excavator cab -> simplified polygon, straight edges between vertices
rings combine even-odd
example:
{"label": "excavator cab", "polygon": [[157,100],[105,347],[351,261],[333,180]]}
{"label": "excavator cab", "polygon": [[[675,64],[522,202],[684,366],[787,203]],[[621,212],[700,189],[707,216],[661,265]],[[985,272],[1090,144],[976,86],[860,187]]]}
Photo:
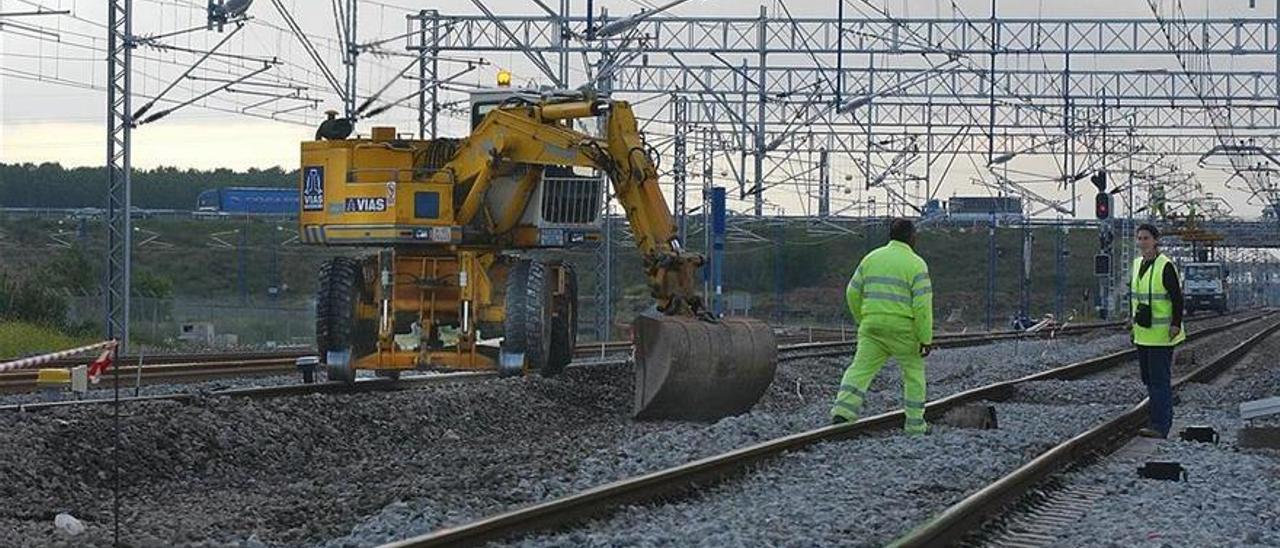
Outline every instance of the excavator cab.
{"label": "excavator cab", "polygon": [[[598,241],[605,184],[612,184],[639,250],[655,310],[635,319],[635,417],[645,419],[712,420],[750,410],[773,380],[777,351],[772,330],[762,322],[745,318],[715,319],[703,305],[695,283],[704,258],[683,248],[658,183],[656,167],[628,104],[622,101],[526,90],[497,89],[473,93],[471,135],[461,139],[418,140],[399,135],[391,128],[374,128],[371,136],[302,143],[300,226],[303,244],[376,248],[377,252],[359,257],[343,256],[323,265],[317,302],[317,342],[332,378],[351,381],[362,368],[389,377],[410,369],[494,370],[506,375],[559,373],[571,360],[578,330],[577,274],[554,250]],[[594,136],[574,128],[602,116],[604,136]]]}

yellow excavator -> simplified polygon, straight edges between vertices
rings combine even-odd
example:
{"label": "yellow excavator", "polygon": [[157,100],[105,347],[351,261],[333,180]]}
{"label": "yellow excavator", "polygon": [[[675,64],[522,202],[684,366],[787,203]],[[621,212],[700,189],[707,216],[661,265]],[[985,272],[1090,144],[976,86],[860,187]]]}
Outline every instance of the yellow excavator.
{"label": "yellow excavator", "polygon": [[[349,138],[353,124],[330,115],[313,141],[301,143],[300,236],[305,244],[375,248],[377,252],[331,258],[320,269],[316,309],[317,345],[330,378],[353,383],[358,369],[394,378],[407,369],[494,370],[503,375],[558,374],[572,361],[578,321],[577,276],[572,266],[554,257],[555,250],[598,238],[604,179],[608,178],[630,224],[655,306],[634,320],[635,417],[645,419],[711,420],[749,410],[772,382],[776,366],[776,342],[769,325],[746,318],[713,318],[695,287],[703,256],[684,249],[661,191],[653,151],[644,141],[629,103],[582,93],[543,93],[500,88],[471,94],[472,130],[468,138],[404,139],[391,127],[373,127],[369,138]],[[574,129],[575,121],[603,120],[601,138]]]}

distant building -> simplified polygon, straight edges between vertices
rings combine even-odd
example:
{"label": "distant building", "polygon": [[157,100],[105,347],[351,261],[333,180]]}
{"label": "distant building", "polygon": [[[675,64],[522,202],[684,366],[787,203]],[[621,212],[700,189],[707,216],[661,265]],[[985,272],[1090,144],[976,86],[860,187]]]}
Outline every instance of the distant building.
{"label": "distant building", "polygon": [[204,345],[212,345],[215,339],[214,325],[210,322],[190,322],[181,324],[178,339],[183,342]]}

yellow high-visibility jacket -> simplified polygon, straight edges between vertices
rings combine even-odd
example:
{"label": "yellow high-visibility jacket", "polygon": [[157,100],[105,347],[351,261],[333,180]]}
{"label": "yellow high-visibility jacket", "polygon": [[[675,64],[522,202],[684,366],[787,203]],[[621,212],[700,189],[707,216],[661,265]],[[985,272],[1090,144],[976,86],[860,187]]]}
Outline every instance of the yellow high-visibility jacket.
{"label": "yellow high-visibility jacket", "polygon": [[1148,329],[1134,323],[1132,328],[1134,344],[1144,346],[1174,346],[1185,341],[1186,335],[1183,325],[1179,324],[1179,334],[1175,337],[1169,336],[1174,310],[1173,303],[1164,284],[1163,274],[1167,265],[1173,264],[1168,257],[1161,253],[1156,258],[1143,277],[1138,277],[1143,259],[1140,254],[1133,261],[1131,271],[1131,318],[1135,316],[1139,304],[1149,304],[1152,309],[1152,324]]}
{"label": "yellow high-visibility jacket", "polygon": [[874,324],[882,320],[886,324],[902,324],[897,318],[904,318],[911,321],[913,333],[920,344],[931,344],[933,335],[932,288],[927,265],[909,245],[892,239],[888,244],[873,251],[863,258],[846,288],[846,297],[849,308],[859,325]]}

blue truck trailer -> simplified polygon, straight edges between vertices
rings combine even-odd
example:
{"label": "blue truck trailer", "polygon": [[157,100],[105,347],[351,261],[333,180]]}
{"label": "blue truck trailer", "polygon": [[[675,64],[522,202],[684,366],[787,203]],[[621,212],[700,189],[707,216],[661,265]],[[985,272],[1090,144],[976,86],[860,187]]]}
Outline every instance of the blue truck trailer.
{"label": "blue truck trailer", "polygon": [[225,188],[205,190],[198,195],[197,204],[197,212],[239,215],[296,215],[299,210],[299,197],[297,188],[245,187],[225,187]]}

